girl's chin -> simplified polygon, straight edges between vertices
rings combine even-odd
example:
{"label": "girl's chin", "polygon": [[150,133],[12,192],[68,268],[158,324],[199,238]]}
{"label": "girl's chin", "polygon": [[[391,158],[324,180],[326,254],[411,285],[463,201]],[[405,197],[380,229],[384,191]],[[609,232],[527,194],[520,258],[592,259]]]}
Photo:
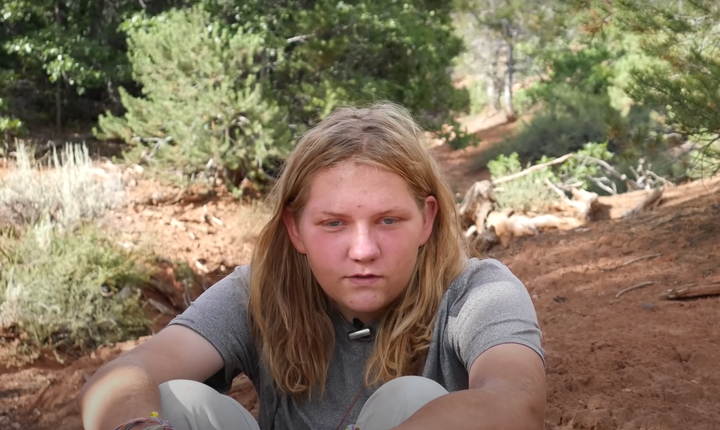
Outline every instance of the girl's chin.
{"label": "girl's chin", "polygon": [[377,319],[384,313],[388,306],[384,304],[372,304],[368,303],[363,305],[354,304],[350,304],[340,307],[341,313],[350,321],[355,318],[357,318],[364,322],[366,322]]}

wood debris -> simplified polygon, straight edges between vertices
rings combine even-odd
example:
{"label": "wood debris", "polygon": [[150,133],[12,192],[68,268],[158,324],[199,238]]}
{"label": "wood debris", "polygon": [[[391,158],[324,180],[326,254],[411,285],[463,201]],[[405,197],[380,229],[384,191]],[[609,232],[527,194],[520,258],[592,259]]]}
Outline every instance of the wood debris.
{"label": "wood debris", "polygon": [[149,298],[151,299],[148,299],[148,303],[156,309],[163,314],[171,316],[173,316],[177,315],[177,312],[161,302],[153,298]]}
{"label": "wood debris", "polygon": [[[633,181],[625,175],[618,172],[607,163],[590,157],[573,154],[567,154],[548,162],[531,166],[524,170],[492,181],[485,180],[474,183],[466,192],[461,202],[457,205],[458,213],[465,229],[465,237],[476,246],[491,247],[496,242],[481,238],[484,232],[492,227],[494,235],[500,238],[502,243],[506,243],[505,238],[511,238],[536,235],[541,231],[550,229],[565,230],[578,229],[595,220],[611,218],[627,218],[658,206],[662,200],[663,190],[672,184],[659,178],[655,179],[651,171],[645,168],[642,159],[635,174],[637,180]],[[633,207],[613,216],[611,212],[619,204],[610,205],[606,196],[601,202],[599,194],[578,188],[581,182],[572,182],[555,184],[546,178],[545,185],[560,197],[542,210],[519,212],[499,210],[494,192],[502,191],[496,185],[509,183],[534,172],[565,162],[573,157],[577,157],[587,163],[593,163],[601,167],[605,173],[626,182],[628,189],[642,198]],[[616,197],[621,198],[616,189],[606,184],[613,181],[605,180],[603,189],[607,190]]]}
{"label": "wood debris", "polygon": [[700,285],[692,284],[674,289],[669,289],[660,295],[660,299],[673,300],[700,297],[705,296],[720,295],[720,283],[710,284]]}
{"label": "wood debris", "polygon": [[660,202],[660,198],[663,194],[664,188],[657,188],[650,190],[648,190],[647,195],[633,208],[623,213],[620,217],[624,218],[636,215],[648,209],[655,207]]}

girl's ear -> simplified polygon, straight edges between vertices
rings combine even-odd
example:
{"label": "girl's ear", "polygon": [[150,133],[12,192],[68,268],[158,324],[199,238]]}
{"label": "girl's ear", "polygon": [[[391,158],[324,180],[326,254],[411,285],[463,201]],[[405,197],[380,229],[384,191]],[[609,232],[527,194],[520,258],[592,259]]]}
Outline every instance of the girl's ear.
{"label": "girl's ear", "polygon": [[291,211],[287,208],[284,208],[282,214],[284,223],[290,240],[297,251],[302,254],[306,254],[306,249],[304,245],[300,236],[298,224],[296,220]]}
{"label": "girl's ear", "polygon": [[435,219],[437,215],[438,209],[438,202],[434,196],[428,196],[425,200],[425,204],[423,216],[423,226],[421,240],[419,246],[423,246],[429,239],[432,233]]}

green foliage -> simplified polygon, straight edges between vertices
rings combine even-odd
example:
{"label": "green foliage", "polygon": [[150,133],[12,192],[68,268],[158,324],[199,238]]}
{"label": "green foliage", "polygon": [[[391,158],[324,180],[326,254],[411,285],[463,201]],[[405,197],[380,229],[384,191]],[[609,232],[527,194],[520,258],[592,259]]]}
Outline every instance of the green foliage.
{"label": "green foliage", "polygon": [[90,350],[102,344],[125,340],[147,333],[149,324],[138,297],[139,289],[147,279],[148,273],[137,256],[129,254],[117,248],[115,244],[93,228],[84,227],[69,234],[60,233],[48,222],[33,226],[20,240],[5,234],[0,238],[0,329],[24,333],[16,351],[33,359],[41,348]]}
{"label": "green foliage", "polygon": [[[246,176],[256,182],[265,177],[261,170],[273,171],[287,154],[295,138],[339,105],[388,99],[401,103],[413,112],[424,125],[437,128],[451,117],[451,110],[465,108],[467,97],[452,87],[447,68],[460,49],[460,42],[451,33],[447,8],[421,1],[400,3],[390,1],[349,3],[322,1],[308,5],[298,2],[278,4],[256,1],[240,3],[220,0],[206,0],[191,8],[172,10],[153,17],[141,14],[125,22],[122,28],[128,35],[128,51],[134,79],[143,86],[142,97],[135,97],[121,89],[121,98],[127,113],[121,118],[108,114],[100,118],[98,136],[102,138],[119,138],[137,147],[131,155],[159,165],[180,167],[187,176],[219,174],[236,186]],[[467,145],[464,138],[457,141]]]}
{"label": "green foliage", "polygon": [[224,177],[236,183],[274,159],[285,157],[290,148],[288,128],[282,111],[271,97],[266,97],[267,81],[263,77],[262,57],[273,54],[265,48],[266,41],[262,35],[241,31],[234,31],[211,19],[208,13],[196,7],[187,11],[176,10],[154,17],[137,16],[127,25],[129,53],[135,79],[143,85],[144,97],[135,97],[121,90],[122,101],[128,112],[121,118],[109,114],[99,119],[100,138],[120,138],[137,146],[136,156],[141,154],[160,165],[180,167],[187,176],[220,170]]}
{"label": "green foliage", "polygon": [[[614,154],[608,150],[606,143],[600,144],[591,142],[586,144],[579,150],[575,152],[575,155],[561,165],[558,170],[557,176],[561,183],[572,184],[578,188],[587,190],[593,186],[592,182],[589,178],[596,177],[602,173],[598,164],[594,161],[596,160],[608,162],[614,159]],[[538,163],[548,162],[548,159],[541,159]]]}
{"label": "green foliage", "polygon": [[526,95],[532,104],[539,105],[540,110],[525,128],[506,144],[519,153],[522,159],[537,160],[543,155],[554,157],[578,150],[587,142],[607,141],[611,133],[611,124],[618,121],[619,114],[610,105],[608,90],[612,83],[613,72],[608,63],[611,58],[611,53],[605,44],[597,43],[591,46],[575,50],[568,47],[546,53],[549,71],[547,78],[528,89]]}
{"label": "green foliage", "polygon": [[122,186],[119,178],[93,168],[86,147],[68,146],[60,153],[53,152],[49,164],[44,166],[34,160],[23,142],[19,142],[16,151],[16,163],[0,182],[0,225],[4,231],[0,236],[0,331],[11,334],[15,341],[10,347],[14,353],[31,360],[43,349],[64,350],[71,349],[88,350],[104,343],[124,340],[147,332],[148,323],[137,293],[147,279],[149,272],[141,256],[119,249],[114,240],[103,235],[91,222],[120,202]]}
{"label": "green foliage", "polygon": [[400,2],[390,0],[345,2],[333,0],[276,2],[253,0],[242,2],[226,0],[204,1],[215,17],[227,17],[227,21],[254,34],[265,34],[268,48],[275,54],[268,56],[267,66],[271,69],[270,84],[274,92],[271,96],[287,110],[289,123],[300,128],[312,124],[326,115],[339,104],[350,104],[389,100],[399,103],[411,110],[429,127],[436,127],[448,118],[451,110],[466,108],[467,96],[453,88],[448,69],[461,48],[461,41],[454,35],[450,18],[451,5],[446,2],[415,0]]}
{"label": "green foliage", "polygon": [[587,142],[600,141],[606,141],[610,133],[609,117],[616,113],[608,109],[607,101],[565,86],[560,86],[553,90],[554,103],[545,106],[517,131],[515,135],[490,148],[480,155],[480,161],[494,159],[500,154],[517,153],[522,160],[529,161],[540,160],[543,156],[556,157],[578,150]]}
{"label": "green foliage", "polygon": [[[25,124],[13,114],[11,103],[5,98],[3,98],[3,94],[6,90],[7,85],[14,80],[13,74],[9,71],[0,69],[0,142],[6,146],[8,145],[11,139],[22,136],[25,131]],[[1,148],[0,150],[0,156],[4,155]]]}
{"label": "green foliage", "polygon": [[8,142],[13,137],[20,136],[24,131],[24,123],[7,112],[6,104],[4,100],[0,97],[0,140],[4,143]]}
{"label": "green foliage", "polygon": [[[495,193],[497,208],[501,210],[509,209],[522,212],[531,211],[541,211],[553,202],[557,200],[557,196],[547,187],[546,180],[552,180],[556,177],[550,168],[544,168],[521,177],[511,182],[502,185]],[[507,156],[502,154],[487,164],[493,180],[519,172],[523,170],[519,155],[515,152]]]}
{"label": "green foliage", "polygon": [[720,118],[715,114],[720,104],[720,24],[720,7],[715,0],[688,0],[682,5],[659,5],[645,1],[638,2],[618,1],[621,26],[639,35],[642,50],[657,60],[644,67],[637,67],[632,72],[633,82],[628,88],[628,94],[639,102],[651,106],[661,106],[665,109],[667,125],[674,130],[700,142],[706,150],[704,155],[716,159],[716,169],[720,167],[720,158],[714,143],[720,136]]}
{"label": "green foliage", "polygon": [[[509,209],[522,212],[533,211],[544,211],[560,197],[548,186],[548,182],[555,185],[568,186],[587,190],[593,187],[593,182],[590,178],[600,176],[602,172],[596,161],[611,161],[614,156],[607,148],[607,144],[587,143],[571,157],[562,163],[552,166],[548,166],[502,184],[496,190],[497,205],[500,210]],[[519,154],[515,152],[508,155],[500,155],[487,164],[493,181],[523,171],[523,166]],[[533,164],[537,165],[551,162],[551,157],[543,156]],[[524,168],[528,168],[533,165],[529,162]]]}
{"label": "green foliage", "polygon": [[[89,87],[102,85],[111,73],[113,78],[122,78],[122,73],[127,72],[127,62],[117,50],[118,39],[114,33],[115,29],[110,16],[105,17],[102,3],[89,1],[67,0],[55,2],[20,0],[5,1],[0,8],[0,16],[3,22],[12,29],[10,38],[2,45],[6,53],[14,55],[25,67],[42,68],[50,82],[63,81],[74,87],[81,94]],[[101,26],[98,19],[106,18],[106,23],[112,26],[107,29]]]}
{"label": "green foliage", "polygon": [[[571,5],[581,11],[583,25],[594,37],[611,35],[617,39],[621,37],[627,50],[622,59],[622,83],[618,84],[624,107],[659,114],[659,121],[646,127],[644,139],[637,133],[622,152],[631,154],[630,158],[639,156],[662,160],[661,151],[669,145],[664,136],[670,132],[696,144],[701,149],[693,151],[682,160],[682,169],[689,168],[687,172],[678,172],[676,176],[693,175],[693,160],[705,159],[705,163],[716,166],[709,171],[716,171],[720,163],[714,144],[716,138],[720,137],[720,123],[713,111],[720,100],[720,37],[718,32],[720,19],[720,6],[715,0],[615,0],[611,2],[596,0],[570,0]],[[677,165],[668,168],[676,171]]]}

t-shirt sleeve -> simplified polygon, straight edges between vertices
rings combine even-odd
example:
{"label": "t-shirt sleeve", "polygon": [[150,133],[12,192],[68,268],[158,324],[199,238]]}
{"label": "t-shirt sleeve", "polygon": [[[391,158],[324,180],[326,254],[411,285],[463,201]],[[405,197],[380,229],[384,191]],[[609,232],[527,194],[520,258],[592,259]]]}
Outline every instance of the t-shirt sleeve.
{"label": "t-shirt sleeve", "polygon": [[506,266],[494,259],[479,260],[474,259],[469,262],[468,267],[452,285],[454,300],[451,305],[448,326],[448,338],[452,348],[468,372],[476,359],[484,352],[494,346],[511,343],[524,345],[534,350],[544,361],[545,353],[541,345],[542,334],[538,324],[536,313],[530,295],[523,284]]}
{"label": "t-shirt sleeve", "polygon": [[235,377],[243,372],[252,380],[258,366],[257,354],[247,321],[247,312],[249,293],[249,266],[239,266],[229,275],[207,289],[181,314],[174,318],[168,325],[180,325],[190,328],[202,336],[212,344],[223,358],[224,368],[204,383],[222,392],[229,390]]}

